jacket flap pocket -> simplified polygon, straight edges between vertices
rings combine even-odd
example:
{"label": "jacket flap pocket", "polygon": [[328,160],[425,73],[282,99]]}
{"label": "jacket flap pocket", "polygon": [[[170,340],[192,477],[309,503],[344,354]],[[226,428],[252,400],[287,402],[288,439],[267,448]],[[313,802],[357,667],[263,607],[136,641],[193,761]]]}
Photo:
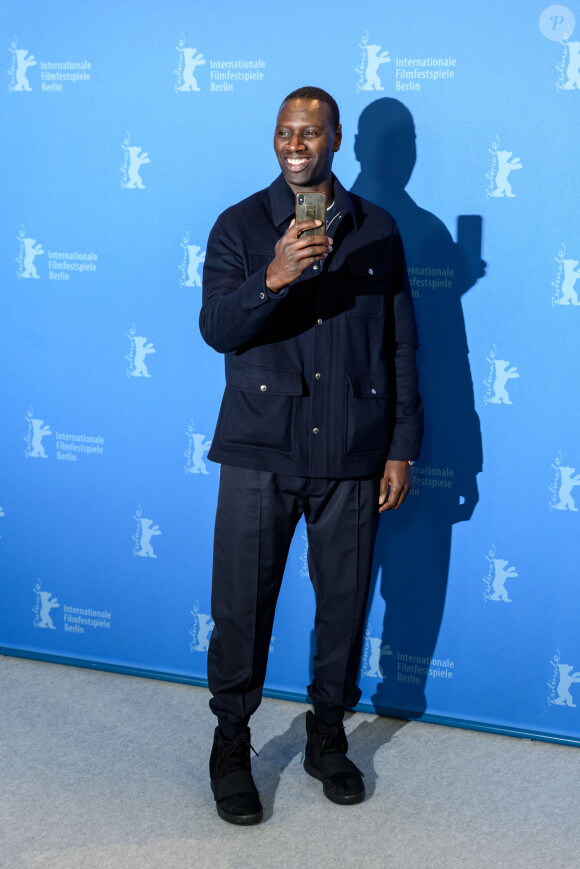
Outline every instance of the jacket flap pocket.
{"label": "jacket flap pocket", "polygon": [[255,393],[280,395],[299,396],[304,395],[304,385],[301,373],[297,371],[287,371],[267,368],[234,361],[230,369],[228,379],[228,386]]}
{"label": "jacket flap pocket", "polygon": [[359,374],[347,373],[346,376],[350,385],[350,390],[353,397],[374,399],[387,398],[393,395],[388,377],[385,373],[367,373]]}

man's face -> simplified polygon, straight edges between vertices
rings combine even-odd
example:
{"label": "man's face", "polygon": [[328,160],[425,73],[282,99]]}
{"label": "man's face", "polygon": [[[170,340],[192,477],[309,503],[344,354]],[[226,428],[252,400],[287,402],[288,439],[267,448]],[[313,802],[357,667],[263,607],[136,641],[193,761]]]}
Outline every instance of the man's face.
{"label": "man's face", "polygon": [[323,188],[329,184],[334,152],[338,151],[341,143],[341,125],[334,131],[332,123],[330,108],[326,103],[311,99],[292,99],[282,105],[279,112],[274,137],[274,148],[285,179],[294,191],[317,188]]}

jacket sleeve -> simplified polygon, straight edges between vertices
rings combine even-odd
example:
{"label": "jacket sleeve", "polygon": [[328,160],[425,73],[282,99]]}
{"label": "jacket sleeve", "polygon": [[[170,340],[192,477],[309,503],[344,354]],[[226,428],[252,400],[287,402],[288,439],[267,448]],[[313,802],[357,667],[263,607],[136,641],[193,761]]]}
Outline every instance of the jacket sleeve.
{"label": "jacket sleeve", "polygon": [[225,353],[234,351],[251,341],[274,313],[284,297],[268,292],[265,281],[267,263],[258,268],[254,273],[250,275],[243,247],[243,240],[239,227],[222,215],[215,224],[209,236],[203,272],[203,300],[199,321],[201,335],[207,343],[219,352]]}
{"label": "jacket sleeve", "polygon": [[395,423],[388,456],[392,460],[418,460],[423,433],[423,407],[418,389],[418,375],[416,361],[416,352],[418,345],[416,324],[402,241],[397,228],[389,240],[389,271],[393,287],[394,297],[393,301],[395,352],[394,365],[396,397]]}

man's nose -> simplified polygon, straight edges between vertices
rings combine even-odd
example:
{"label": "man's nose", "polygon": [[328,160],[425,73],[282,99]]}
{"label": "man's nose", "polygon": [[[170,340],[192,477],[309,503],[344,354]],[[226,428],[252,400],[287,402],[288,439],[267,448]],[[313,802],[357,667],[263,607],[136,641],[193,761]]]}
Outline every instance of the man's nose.
{"label": "man's nose", "polygon": [[303,138],[299,133],[293,134],[288,143],[288,148],[293,151],[301,150],[306,146]]}

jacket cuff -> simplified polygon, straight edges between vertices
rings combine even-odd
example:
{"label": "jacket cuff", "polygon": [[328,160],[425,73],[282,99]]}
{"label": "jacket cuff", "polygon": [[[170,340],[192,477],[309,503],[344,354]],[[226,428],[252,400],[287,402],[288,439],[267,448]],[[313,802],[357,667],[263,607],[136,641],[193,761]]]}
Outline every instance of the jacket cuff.
{"label": "jacket cuff", "polygon": [[271,300],[275,300],[285,296],[288,288],[283,288],[278,294],[274,293],[267,288],[266,283],[266,274],[267,266],[263,266],[248,279],[245,284],[243,294],[243,307],[246,309],[253,309],[257,308]]}

